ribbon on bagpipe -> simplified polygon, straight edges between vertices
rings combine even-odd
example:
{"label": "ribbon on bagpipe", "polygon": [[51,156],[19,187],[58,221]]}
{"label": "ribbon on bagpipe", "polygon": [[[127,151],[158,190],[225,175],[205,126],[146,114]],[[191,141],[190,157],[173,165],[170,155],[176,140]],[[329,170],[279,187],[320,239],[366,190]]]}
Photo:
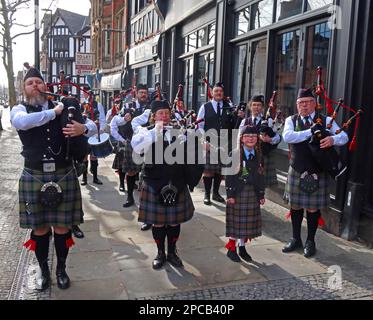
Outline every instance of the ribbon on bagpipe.
{"label": "ribbon on bagpipe", "polygon": [[[322,79],[322,67],[317,67],[318,83],[315,92],[316,95],[321,98],[325,101],[326,110],[328,116],[332,116],[333,122],[336,116],[336,112],[340,107],[345,109],[354,114],[354,116],[342,125],[343,129],[347,129],[352,120],[356,118],[353,137],[348,150],[352,152],[356,150],[357,138],[357,133],[360,121],[360,115],[362,112],[362,110],[356,110],[356,109],[344,104],[340,101],[338,102],[330,98],[327,93],[324,82]],[[321,111],[322,107],[319,103],[317,107]],[[333,105],[337,105],[338,109],[334,109]]]}
{"label": "ribbon on bagpipe", "polygon": [[210,86],[208,81],[205,77],[203,80],[203,82],[206,84],[207,88],[207,95],[209,100],[212,100],[213,98],[213,96],[211,90],[211,86]]}

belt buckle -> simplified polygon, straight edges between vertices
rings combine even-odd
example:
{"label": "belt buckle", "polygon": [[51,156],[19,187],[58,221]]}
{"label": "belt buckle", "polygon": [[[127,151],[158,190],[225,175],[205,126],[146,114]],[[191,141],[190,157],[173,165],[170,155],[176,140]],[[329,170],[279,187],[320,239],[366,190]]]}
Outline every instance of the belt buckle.
{"label": "belt buckle", "polygon": [[56,171],[56,164],[54,159],[52,158],[48,159],[44,159],[42,160],[43,164],[43,172],[46,173],[52,173]]}

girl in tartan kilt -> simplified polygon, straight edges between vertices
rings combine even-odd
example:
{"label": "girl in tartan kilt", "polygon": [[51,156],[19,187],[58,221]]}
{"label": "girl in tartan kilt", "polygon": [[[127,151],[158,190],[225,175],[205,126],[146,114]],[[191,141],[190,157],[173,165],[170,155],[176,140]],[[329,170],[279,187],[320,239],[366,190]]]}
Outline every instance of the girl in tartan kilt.
{"label": "girl in tartan kilt", "polygon": [[[230,238],[225,248],[228,248],[227,255],[233,262],[240,262],[241,258],[248,262],[252,260],[245,247],[246,242],[262,235],[261,226],[261,216],[260,205],[265,204],[264,193],[264,171],[260,145],[257,128],[254,126],[243,127],[240,136],[240,143],[239,150],[234,150],[232,155],[240,158],[240,166],[237,174],[226,176],[227,203],[226,210],[226,236]],[[237,255],[236,246],[240,249]]]}
{"label": "girl in tartan kilt", "polygon": [[[323,224],[323,220],[321,220],[321,209],[326,209],[328,206],[329,192],[328,187],[328,175],[318,164],[313,157],[309,146],[311,137],[315,134],[316,130],[326,130],[326,124],[330,124],[332,118],[317,114],[316,109],[317,104],[311,89],[300,89],[298,93],[297,102],[297,106],[298,114],[291,116],[286,119],[283,133],[284,141],[289,144],[290,154],[290,162],[289,171],[285,188],[284,198],[291,208],[290,213],[292,224],[293,236],[285,246],[282,251],[286,253],[303,248],[301,236],[301,227],[305,209],[307,213],[307,225],[308,233],[306,242],[304,248],[304,257],[309,258],[316,254],[315,236],[319,224]],[[320,149],[332,148],[334,146],[342,146],[348,142],[348,137],[346,133],[335,134],[339,128],[334,121],[329,131],[330,135],[325,138],[320,140]],[[304,183],[305,177],[314,179],[317,183],[310,184],[312,188],[308,188]],[[322,124],[315,123],[320,116]]]}
{"label": "girl in tartan kilt", "polygon": [[[186,157],[186,142],[175,136],[173,131],[165,128],[171,121],[171,111],[169,103],[165,100],[161,101],[155,100],[151,102],[151,116],[150,123],[156,123],[148,128],[139,128],[131,143],[136,154],[145,154],[144,175],[144,180],[140,194],[139,221],[148,224],[152,224],[152,235],[159,251],[152,264],[153,269],[160,269],[166,261],[177,267],[182,267],[183,264],[177,253],[176,246],[180,233],[182,223],[189,221],[193,216],[195,208],[189,190],[197,185],[202,175],[204,165],[188,165],[183,158],[182,162],[170,163],[165,162],[167,147],[180,146],[184,151],[182,157]],[[165,251],[165,241],[167,237],[167,258]],[[174,149],[176,158],[178,150]],[[163,161],[159,162],[159,155]]]}
{"label": "girl in tartan kilt", "polygon": [[[89,134],[90,126],[74,121],[70,124],[65,125],[61,118],[68,109],[61,102],[56,106],[39,92],[47,89],[42,76],[36,68],[30,68],[24,78],[24,94],[27,102],[14,106],[11,112],[11,124],[16,128],[22,143],[22,155],[25,161],[24,168],[19,181],[19,200],[20,222],[21,228],[32,229],[30,240],[23,245],[35,252],[41,271],[37,279],[37,289],[44,290],[50,286],[51,281],[48,263],[49,242],[52,226],[54,234],[54,242],[57,259],[56,275],[58,288],[67,289],[71,283],[66,271],[66,261],[70,247],[74,244],[71,232],[72,226],[83,222],[83,217],[81,193],[76,171],[73,165],[72,157],[67,157],[67,140],[64,136],[70,136],[71,151],[76,156],[75,151],[79,150],[84,153],[87,147],[86,140],[77,137],[85,134]],[[48,188],[51,182],[55,183],[53,188],[48,191],[57,190],[60,196],[52,198],[48,197],[47,193],[42,194],[43,188]],[[78,100],[75,107],[79,110]],[[80,159],[85,155],[79,154]]]}

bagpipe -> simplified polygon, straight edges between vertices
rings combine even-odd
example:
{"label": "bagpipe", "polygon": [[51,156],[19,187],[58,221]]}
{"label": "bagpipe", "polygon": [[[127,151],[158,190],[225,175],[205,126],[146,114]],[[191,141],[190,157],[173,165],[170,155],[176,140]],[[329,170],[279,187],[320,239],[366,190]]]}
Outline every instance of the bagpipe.
{"label": "bagpipe", "polygon": [[[345,122],[342,124],[341,128],[334,133],[337,135],[343,131],[347,131],[354,120],[356,120],[354,132],[352,140],[349,146],[349,151],[352,152],[356,149],[357,137],[357,133],[361,114],[364,113],[362,109],[355,110],[355,109],[345,105],[343,100],[335,101],[330,98],[327,94],[324,83],[322,79],[322,67],[317,67],[317,82],[315,91],[317,103],[316,110],[316,118],[311,128],[312,136],[308,145],[311,151],[312,156],[319,166],[333,178],[336,179],[341,173],[342,166],[341,164],[339,155],[334,147],[321,149],[320,146],[320,141],[325,138],[332,135],[330,131],[337,117],[338,112],[342,108],[347,110],[354,114]],[[331,117],[330,123],[323,123],[323,119],[327,119],[325,115],[324,118],[321,114],[323,107],[321,103],[321,99],[325,100],[327,114]]]}

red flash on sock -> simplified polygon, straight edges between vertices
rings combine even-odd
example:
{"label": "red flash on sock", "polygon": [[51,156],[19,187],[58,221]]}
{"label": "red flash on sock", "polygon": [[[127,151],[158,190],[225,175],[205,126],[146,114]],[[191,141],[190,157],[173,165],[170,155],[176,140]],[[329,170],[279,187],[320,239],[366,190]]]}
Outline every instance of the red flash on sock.
{"label": "red flash on sock", "polygon": [[75,243],[73,239],[71,238],[70,238],[66,240],[66,246],[67,248],[71,248]]}
{"label": "red flash on sock", "polygon": [[36,249],[36,241],[32,239],[29,239],[28,241],[23,244],[23,246],[31,251],[35,251]]}
{"label": "red flash on sock", "polygon": [[225,248],[231,251],[236,252],[236,248],[235,241],[236,240],[230,239],[226,245]]}

